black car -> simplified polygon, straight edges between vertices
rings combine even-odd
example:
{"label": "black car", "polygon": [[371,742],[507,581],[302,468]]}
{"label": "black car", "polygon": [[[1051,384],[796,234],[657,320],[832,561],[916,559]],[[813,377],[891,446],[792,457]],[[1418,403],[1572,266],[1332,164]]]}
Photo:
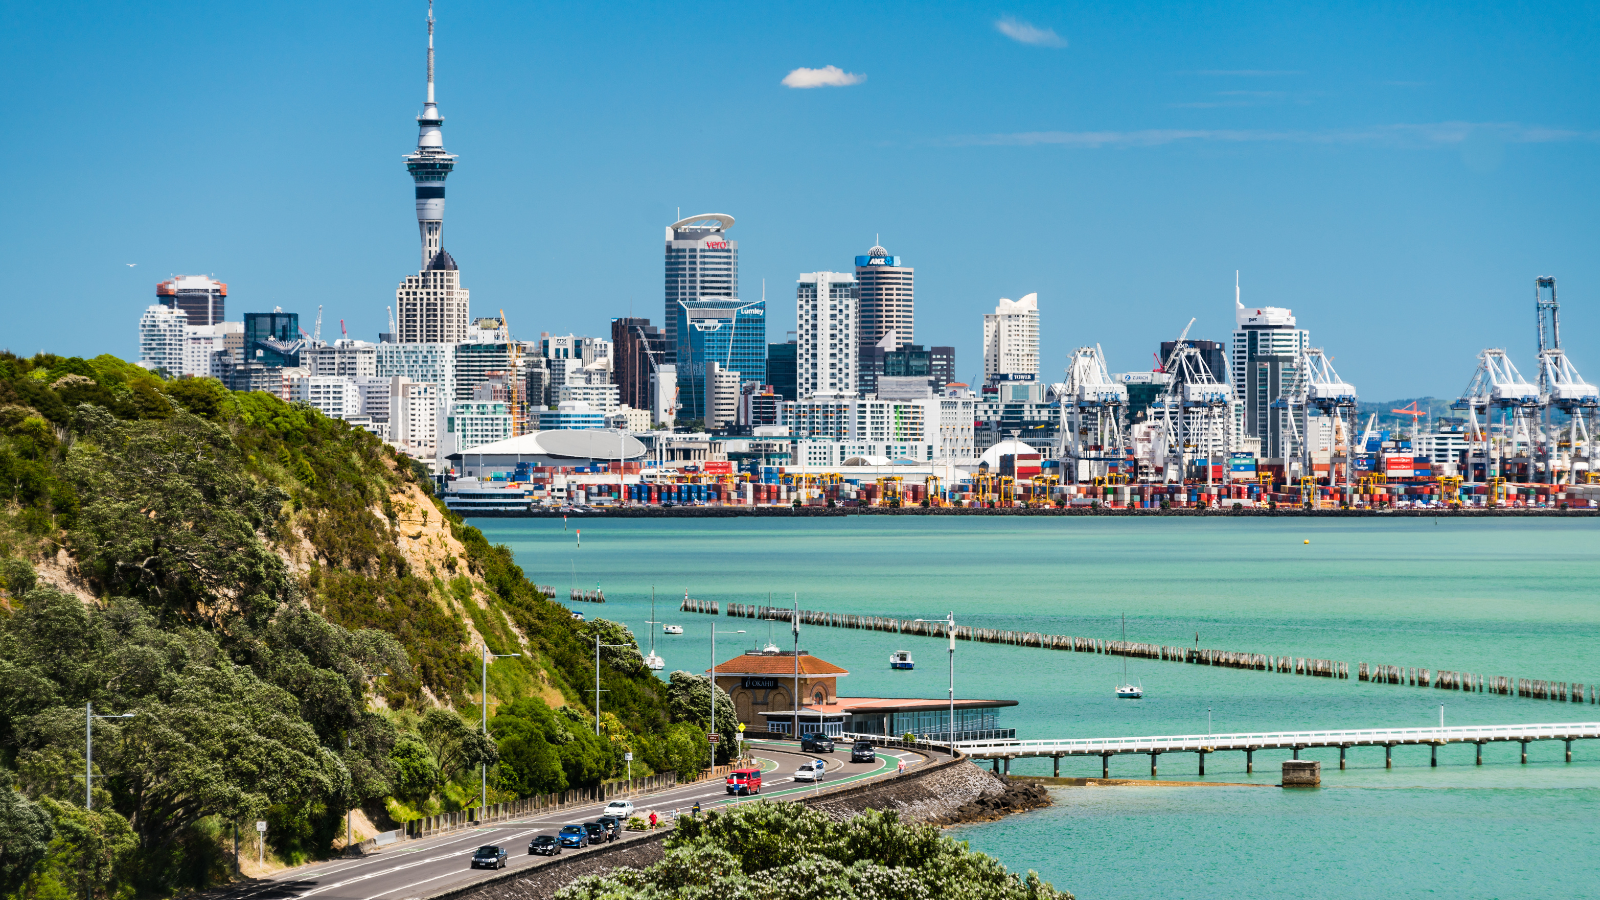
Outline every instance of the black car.
{"label": "black car", "polygon": [[538,835],[531,840],[528,846],[528,854],[533,855],[557,855],[561,853],[562,848],[558,839],[551,835]]}
{"label": "black car", "polygon": [[491,868],[496,869],[506,866],[508,854],[504,848],[493,845],[485,845],[478,848],[471,859],[471,868]]}
{"label": "black car", "polygon": [[801,735],[801,752],[810,753],[834,753],[835,747],[832,738],[822,733],[807,733]]}
{"label": "black car", "polygon": [[876,758],[874,747],[870,741],[861,740],[854,743],[851,750],[851,762],[874,762]]}
{"label": "black car", "polygon": [[612,840],[621,837],[625,824],[623,820],[615,816],[609,815],[605,815],[596,820],[608,830],[608,840]]}
{"label": "black car", "polygon": [[564,825],[559,834],[559,843],[561,847],[580,848],[586,847],[590,843],[588,830],[584,825]]}
{"label": "black car", "polygon": [[582,827],[585,829],[590,844],[605,844],[611,837],[609,830],[605,826],[598,822],[585,823]]}

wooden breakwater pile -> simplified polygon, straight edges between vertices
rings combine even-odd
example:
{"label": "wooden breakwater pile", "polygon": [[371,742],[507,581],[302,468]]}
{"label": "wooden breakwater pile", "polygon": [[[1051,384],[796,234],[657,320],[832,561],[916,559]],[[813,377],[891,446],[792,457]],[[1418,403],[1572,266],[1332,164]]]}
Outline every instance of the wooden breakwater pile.
{"label": "wooden breakwater pile", "polygon": [[680,606],[680,611],[716,615],[720,614],[719,603],[715,601],[705,601],[693,599],[686,596]]}
{"label": "wooden breakwater pile", "polygon": [[[959,640],[1109,655],[1346,680],[1350,678],[1350,664],[1341,661],[1197,648],[1189,648],[957,625],[954,637]],[[1497,694],[1565,702],[1600,704],[1600,686],[1466,673],[1360,662],[1357,666],[1357,679],[1367,682]],[[949,636],[949,627],[945,622],[911,620],[800,609],[798,615],[801,624],[940,638]],[[795,615],[794,609],[750,604],[729,603],[728,616],[789,622]],[[685,611],[715,612],[715,603],[692,609],[686,600]]]}
{"label": "wooden breakwater pile", "polygon": [[603,591],[598,589],[592,590],[572,589],[570,592],[570,601],[577,602],[606,603]]}
{"label": "wooden breakwater pile", "polygon": [[535,584],[534,587],[540,593],[550,598],[553,598],[558,595],[556,589],[552,586],[540,584]]}

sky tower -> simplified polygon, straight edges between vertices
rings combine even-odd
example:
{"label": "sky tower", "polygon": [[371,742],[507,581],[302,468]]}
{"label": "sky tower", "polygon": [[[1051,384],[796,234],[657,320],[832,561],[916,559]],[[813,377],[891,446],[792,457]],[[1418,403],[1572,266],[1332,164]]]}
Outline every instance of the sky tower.
{"label": "sky tower", "polygon": [[443,117],[439,114],[434,94],[433,2],[429,0],[427,66],[427,94],[423,113],[417,117],[419,136],[416,151],[404,157],[415,184],[416,211],[422,243],[422,267],[426,268],[441,247],[442,222],[445,202],[445,180],[455,164],[456,156],[445,152],[442,137]]}

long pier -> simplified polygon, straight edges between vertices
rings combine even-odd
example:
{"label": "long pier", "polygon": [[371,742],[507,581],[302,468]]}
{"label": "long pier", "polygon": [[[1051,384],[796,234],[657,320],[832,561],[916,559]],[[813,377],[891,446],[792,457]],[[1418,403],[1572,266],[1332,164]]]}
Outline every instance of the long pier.
{"label": "long pier", "polygon": [[1205,775],[1205,757],[1213,752],[1240,751],[1245,752],[1247,772],[1253,772],[1253,752],[1265,749],[1291,749],[1296,760],[1303,749],[1338,747],[1340,769],[1345,769],[1347,749],[1384,746],[1386,768],[1392,768],[1392,749],[1396,746],[1421,745],[1432,746],[1431,765],[1437,766],[1438,748],[1451,743],[1469,743],[1477,745],[1476,764],[1482,766],[1482,750],[1485,743],[1521,743],[1521,762],[1526,765],[1528,744],[1535,741],[1564,740],[1567,762],[1571,762],[1573,740],[1600,739],[1600,722],[1387,729],[1345,730],[1017,741],[985,741],[957,742],[957,749],[975,759],[989,759],[1009,773],[1010,759],[1053,757],[1058,777],[1061,757],[1101,756],[1103,777],[1109,777],[1109,760],[1113,755],[1150,754],[1152,779],[1157,776],[1157,757],[1162,753],[1191,752],[1199,754],[1199,774]]}

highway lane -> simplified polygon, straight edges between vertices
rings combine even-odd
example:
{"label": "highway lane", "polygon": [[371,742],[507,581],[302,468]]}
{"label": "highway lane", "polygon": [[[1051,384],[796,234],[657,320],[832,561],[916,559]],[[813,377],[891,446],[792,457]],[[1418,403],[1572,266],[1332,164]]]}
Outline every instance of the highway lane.
{"label": "highway lane", "polygon": [[[498,844],[508,851],[507,869],[528,869],[549,863],[554,858],[528,855],[527,844],[537,834],[556,834],[562,826],[596,820],[605,804],[597,803],[539,816],[530,816],[429,838],[392,844],[362,859],[346,858],[286,870],[274,876],[209,895],[208,900],[413,900],[496,875],[496,871],[470,869],[470,858],[479,845]],[[653,810],[669,821],[674,812],[686,816],[696,801],[707,811],[752,799],[793,799],[829,786],[893,773],[903,758],[908,768],[927,763],[927,758],[915,751],[879,749],[876,763],[850,763],[848,743],[832,754],[801,754],[793,742],[751,741],[752,753],[764,769],[762,793],[757,797],[739,798],[728,794],[722,780],[696,782],[632,800],[640,814]],[[821,759],[827,761],[827,773],[820,785],[794,782],[792,774],[804,760]],[[645,833],[625,832],[621,840],[640,839]],[[567,849],[563,855],[587,851]]]}

